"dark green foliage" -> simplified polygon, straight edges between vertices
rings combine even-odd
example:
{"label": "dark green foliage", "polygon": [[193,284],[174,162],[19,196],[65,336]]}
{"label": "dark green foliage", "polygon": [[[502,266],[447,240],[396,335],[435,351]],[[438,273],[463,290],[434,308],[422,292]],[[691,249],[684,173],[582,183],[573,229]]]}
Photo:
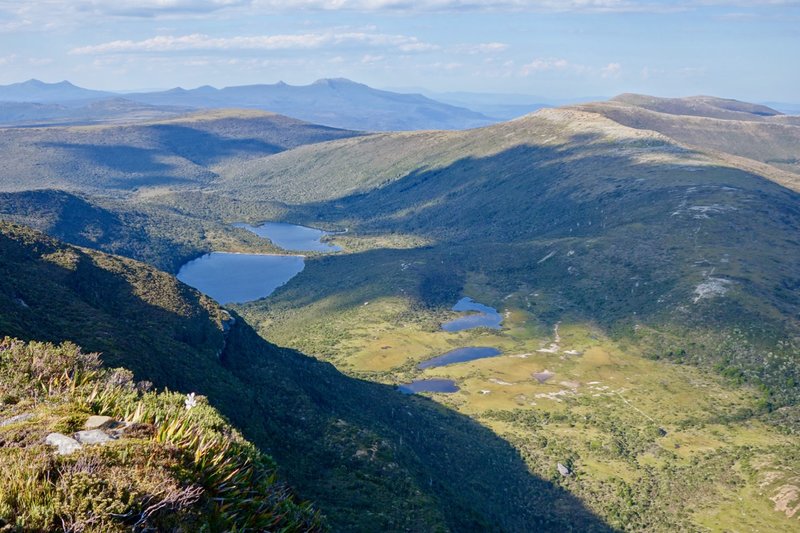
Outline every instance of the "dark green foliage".
{"label": "dark green foliage", "polygon": [[[5,225],[0,233],[4,294],[10,294],[0,309],[2,330],[49,338],[71,338],[103,351],[103,362],[132,369],[136,380],[149,380],[157,387],[201,394],[259,448],[276,459],[281,473],[301,495],[317,503],[335,530],[363,531],[386,530],[548,530],[606,531],[607,527],[567,492],[532,474],[513,447],[476,422],[426,399],[403,395],[392,387],[346,377],[330,365],[265,342],[241,318],[223,338],[218,307],[167,275],[135,262],[66,246],[22,227]],[[91,405],[100,413],[108,410],[98,398]],[[37,312],[48,305],[58,306],[59,313]],[[13,300],[22,296],[28,309]]]}

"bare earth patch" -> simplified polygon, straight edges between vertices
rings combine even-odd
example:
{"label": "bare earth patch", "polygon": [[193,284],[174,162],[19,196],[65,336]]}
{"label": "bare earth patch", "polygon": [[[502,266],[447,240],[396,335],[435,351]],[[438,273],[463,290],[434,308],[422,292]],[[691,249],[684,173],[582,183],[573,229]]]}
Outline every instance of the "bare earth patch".
{"label": "bare earth patch", "polygon": [[790,518],[795,516],[800,509],[800,486],[790,484],[786,484],[779,487],[777,492],[774,496],[770,498],[775,504],[774,509],[779,512],[783,512]]}

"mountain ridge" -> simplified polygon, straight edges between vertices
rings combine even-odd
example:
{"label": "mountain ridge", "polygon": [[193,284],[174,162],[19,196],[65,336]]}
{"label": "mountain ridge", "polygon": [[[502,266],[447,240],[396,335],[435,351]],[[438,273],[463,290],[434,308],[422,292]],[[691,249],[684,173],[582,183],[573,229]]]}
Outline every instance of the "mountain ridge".
{"label": "mountain ridge", "polygon": [[[439,129],[459,129],[482,126],[497,120],[465,108],[442,103],[419,94],[403,94],[380,90],[345,78],[323,78],[307,85],[291,85],[284,83],[229,86],[218,88],[206,85],[191,89],[177,87],[163,91],[114,93],[80,88],[66,81],[54,84],[49,84],[35,80],[0,87],[0,102],[60,104],[71,109],[70,113],[53,109],[48,116],[35,117],[31,120],[55,119],[66,120],[63,115],[69,115],[74,120],[99,120],[87,110],[80,110],[88,102],[122,98],[127,101],[153,106],[151,113],[163,108],[164,113],[175,107],[208,108],[254,108],[291,116],[302,120],[338,128],[365,131]],[[6,122],[15,116],[7,110]],[[0,104],[0,121],[4,115]]]}

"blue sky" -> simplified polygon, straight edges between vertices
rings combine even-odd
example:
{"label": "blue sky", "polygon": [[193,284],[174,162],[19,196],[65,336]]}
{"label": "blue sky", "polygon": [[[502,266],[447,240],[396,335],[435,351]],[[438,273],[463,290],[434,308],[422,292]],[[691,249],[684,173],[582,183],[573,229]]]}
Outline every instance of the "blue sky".
{"label": "blue sky", "polygon": [[517,93],[563,98],[637,92],[666,96],[708,94],[758,101],[800,102],[800,0],[646,0],[282,0],[76,0],[70,1],[0,0],[0,83],[10,83],[35,77],[47,81],[69,80],[83,86],[105,89],[128,89],[233,85],[282,81],[302,85],[323,77],[346,77],[377,87],[424,87],[431,90]]}

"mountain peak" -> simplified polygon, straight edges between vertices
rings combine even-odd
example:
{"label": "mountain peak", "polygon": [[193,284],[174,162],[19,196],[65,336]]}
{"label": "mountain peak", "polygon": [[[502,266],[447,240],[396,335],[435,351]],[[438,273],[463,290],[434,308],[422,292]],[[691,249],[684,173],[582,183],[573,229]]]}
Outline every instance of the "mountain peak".
{"label": "mountain peak", "polygon": [[323,78],[315,81],[311,85],[320,86],[327,86],[331,87],[340,86],[366,87],[366,85],[356,82],[346,78]]}
{"label": "mountain peak", "polygon": [[62,80],[61,82],[50,83],[34,78],[29,79],[29,80],[15,84],[12,84],[22,87],[47,88],[76,88],[78,87],[66,80]]}
{"label": "mountain peak", "polygon": [[35,78],[26,81],[3,86],[0,86],[0,101],[23,102],[36,102],[40,103],[72,101],[103,98],[113,95],[112,93],[87,89],[77,86],[66,80],[54,83],[45,82]]}

